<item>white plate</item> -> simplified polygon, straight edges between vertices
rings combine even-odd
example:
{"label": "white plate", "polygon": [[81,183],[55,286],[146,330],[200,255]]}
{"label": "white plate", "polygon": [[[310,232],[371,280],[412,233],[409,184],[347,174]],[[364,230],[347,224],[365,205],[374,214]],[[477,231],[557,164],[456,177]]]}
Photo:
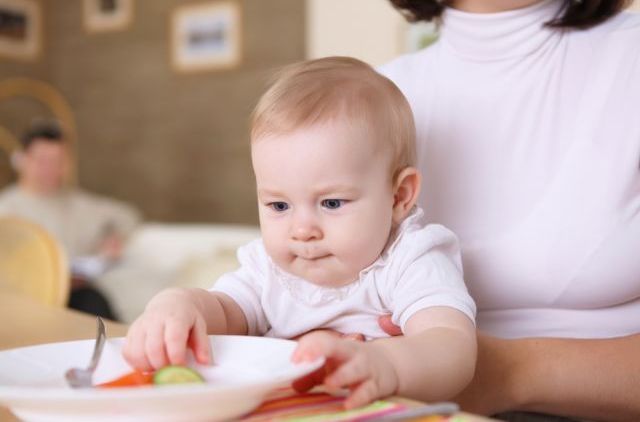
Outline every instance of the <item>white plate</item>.
{"label": "white plate", "polygon": [[[295,379],[320,367],[323,360],[297,365],[290,363],[290,357],[297,344],[292,341],[248,336],[210,336],[215,363],[212,367],[193,365],[207,380],[206,384],[74,390],[65,385],[64,372],[70,367],[86,367],[92,352],[94,340],[87,340],[48,344],[9,350],[0,352],[0,402],[11,409],[19,418],[29,421],[195,421],[215,421],[238,417],[256,408],[273,389],[290,384]],[[122,338],[108,339],[94,378],[95,383],[111,380],[132,370],[121,357]]]}

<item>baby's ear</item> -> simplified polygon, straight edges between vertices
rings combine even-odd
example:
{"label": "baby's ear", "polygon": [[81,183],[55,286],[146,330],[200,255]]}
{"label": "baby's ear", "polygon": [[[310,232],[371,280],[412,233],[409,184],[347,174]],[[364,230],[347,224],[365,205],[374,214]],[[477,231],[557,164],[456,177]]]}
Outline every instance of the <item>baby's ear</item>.
{"label": "baby's ear", "polygon": [[394,195],[393,216],[393,220],[395,224],[400,224],[409,213],[417,201],[421,185],[421,176],[419,171],[414,167],[407,167],[400,171],[395,180],[393,190]]}

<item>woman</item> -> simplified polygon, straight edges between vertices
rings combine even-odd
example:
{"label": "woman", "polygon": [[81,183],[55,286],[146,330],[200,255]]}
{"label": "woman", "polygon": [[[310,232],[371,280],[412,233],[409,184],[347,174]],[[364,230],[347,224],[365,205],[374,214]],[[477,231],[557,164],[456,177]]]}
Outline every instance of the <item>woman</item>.
{"label": "woman", "polygon": [[415,21],[442,18],[440,40],[429,49],[397,59],[380,69],[407,95],[415,114],[424,183],[422,205],[432,220],[446,225],[461,237],[467,284],[478,305],[479,359],[474,381],[458,399],[466,410],[487,414],[518,410],[579,418],[613,420],[640,420],[640,173],[640,16],[622,11],[623,0],[445,0],[391,0],[394,5]]}

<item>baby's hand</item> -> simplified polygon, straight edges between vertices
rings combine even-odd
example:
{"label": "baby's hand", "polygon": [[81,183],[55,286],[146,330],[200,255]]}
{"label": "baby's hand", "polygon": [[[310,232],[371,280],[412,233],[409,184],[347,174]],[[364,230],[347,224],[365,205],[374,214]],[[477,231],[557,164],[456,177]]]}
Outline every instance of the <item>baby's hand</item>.
{"label": "baby's hand", "polygon": [[155,296],[147,305],[144,312],[131,326],[128,332],[123,350],[123,356],[133,367],[146,371],[160,368],[169,364],[186,364],[187,347],[192,350],[197,361],[203,364],[209,364],[211,360],[211,352],[204,318],[193,301],[185,290],[177,289],[168,289]]}
{"label": "baby's hand", "polygon": [[[325,357],[326,363],[322,373],[322,377],[325,385],[330,388],[348,388],[352,392],[345,402],[345,407],[349,409],[364,405],[376,399],[394,394],[398,389],[398,377],[392,363],[382,348],[372,342],[365,343],[344,338],[340,338],[323,332],[314,332],[301,338],[292,357],[293,362],[311,361],[319,357]],[[312,387],[308,383],[307,387]]]}

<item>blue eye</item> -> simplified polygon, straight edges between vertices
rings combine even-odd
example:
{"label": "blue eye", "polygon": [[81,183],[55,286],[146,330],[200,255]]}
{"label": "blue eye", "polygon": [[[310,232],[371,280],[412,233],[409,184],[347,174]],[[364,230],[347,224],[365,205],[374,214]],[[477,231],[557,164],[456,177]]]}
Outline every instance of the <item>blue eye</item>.
{"label": "blue eye", "polygon": [[268,204],[268,206],[272,208],[274,211],[278,212],[282,212],[286,211],[289,207],[289,206],[286,202],[276,201],[278,202],[273,202]]}
{"label": "blue eye", "polygon": [[322,206],[328,209],[337,209],[344,205],[345,200],[337,199],[326,199],[321,202]]}

